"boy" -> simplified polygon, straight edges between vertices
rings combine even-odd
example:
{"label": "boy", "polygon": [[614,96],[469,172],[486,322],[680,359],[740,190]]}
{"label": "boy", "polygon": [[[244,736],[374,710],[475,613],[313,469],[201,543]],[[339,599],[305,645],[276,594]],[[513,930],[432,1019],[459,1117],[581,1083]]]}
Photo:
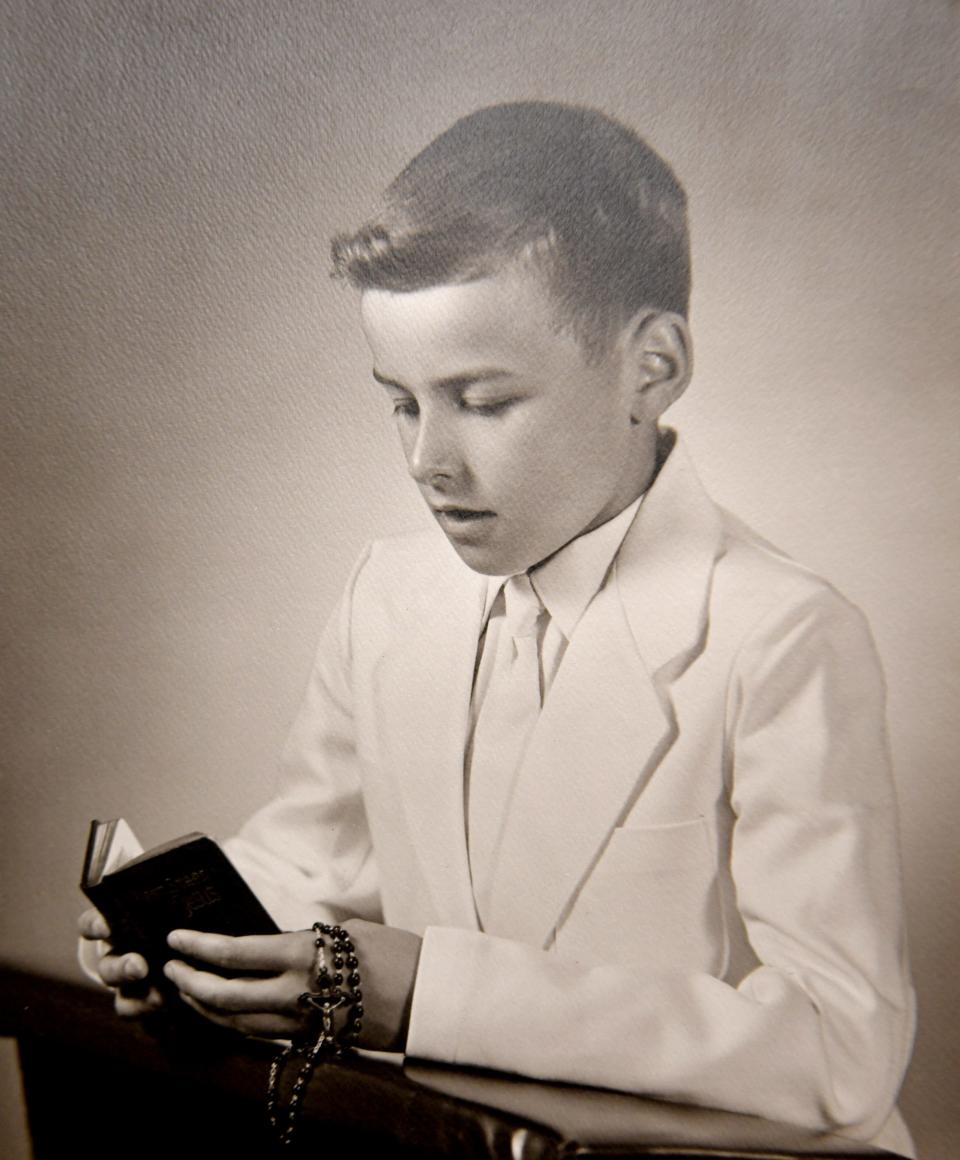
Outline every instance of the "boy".
{"label": "boy", "polygon": [[[190,958],[267,976],[225,978],[175,959],[164,968],[186,1002],[215,1022],[270,1036],[294,1032],[313,957],[311,921],[341,921],[355,942],[363,976],[365,1046],[721,1107],[843,1132],[909,1152],[894,1102],[912,1042],[913,1002],[903,947],[893,797],[884,738],[882,680],[864,619],[830,587],[778,553],[709,501],[675,435],[658,422],[691,377],[685,194],[667,165],[628,129],[592,110],[534,102],[488,108],[461,120],[417,156],[391,186],[378,219],[334,244],[335,271],[357,287],[376,378],[391,401],[410,472],[444,533],[381,542],[364,553],[322,641],[306,701],[289,744],[285,789],[228,848],[287,934],[237,939],[175,931],[170,945]],[[142,958],[105,955],[99,969],[126,1014],[158,1001],[124,993],[147,973]],[[88,939],[108,933],[94,913],[82,920]]]}

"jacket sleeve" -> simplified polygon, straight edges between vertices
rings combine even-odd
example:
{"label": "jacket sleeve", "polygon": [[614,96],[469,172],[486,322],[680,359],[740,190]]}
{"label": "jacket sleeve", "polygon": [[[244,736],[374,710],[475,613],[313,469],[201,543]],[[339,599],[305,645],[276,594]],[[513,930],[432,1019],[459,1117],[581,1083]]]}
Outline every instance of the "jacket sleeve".
{"label": "jacket sleeve", "polygon": [[370,552],[367,548],[356,565],[344,595],[322,635],[305,697],[285,748],[279,795],[246,823],[238,834],[223,846],[282,929],[301,929],[318,920],[336,922],[354,916],[382,922],[378,878],[357,769],[353,724],[351,673],[351,628],[353,591]]}
{"label": "jacket sleeve", "polygon": [[730,866],[744,928],[760,964],[735,986],[697,971],[651,972],[589,962],[569,960],[551,952],[475,932],[432,927],[426,934],[415,992],[407,1052],[427,1058],[507,1070],[538,1078],[590,1084],[737,1111],[871,1139],[890,1116],[908,1059],[913,1035],[913,1003],[902,929],[895,804],[886,747],[882,679],[869,632],[860,614],[828,589],[799,605],[767,615],[743,642],[729,673],[726,730],[729,799],[736,818]]}

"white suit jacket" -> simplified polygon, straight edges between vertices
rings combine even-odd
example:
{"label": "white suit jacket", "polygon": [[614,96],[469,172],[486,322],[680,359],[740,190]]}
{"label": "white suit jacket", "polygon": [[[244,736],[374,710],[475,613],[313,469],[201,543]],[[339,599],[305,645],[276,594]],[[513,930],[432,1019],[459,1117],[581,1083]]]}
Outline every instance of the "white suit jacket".
{"label": "white suit jacket", "polygon": [[430,534],[377,543],[364,554],[324,637],[303,709],[290,739],[283,792],[227,848],[283,926],[297,928],[319,918],[369,917],[424,934],[408,1039],[409,1055],[637,1092],[840,1131],[908,1153],[910,1140],[893,1108],[912,1043],[913,1005],[902,928],[895,803],[885,740],[883,684],[870,635],[862,616],[827,584],[778,553],[711,502],[678,444],[646,497],[603,586],[574,633],[519,772],[495,879],[489,930],[480,931],[472,893],[464,827],[463,763],[470,700],[487,580],[465,568],[442,538]]}

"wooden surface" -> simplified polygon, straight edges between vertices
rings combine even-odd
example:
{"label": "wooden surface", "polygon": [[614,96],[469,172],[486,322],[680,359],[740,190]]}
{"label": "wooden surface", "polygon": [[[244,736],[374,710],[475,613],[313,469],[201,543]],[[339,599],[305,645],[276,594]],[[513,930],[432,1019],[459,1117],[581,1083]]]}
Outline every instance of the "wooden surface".
{"label": "wooden surface", "polygon": [[[721,1157],[731,1160],[802,1157],[832,1158],[856,1156],[890,1159],[892,1155],[839,1137],[817,1135],[756,1118],[670,1104],[606,1091],[532,1082],[492,1073],[440,1067],[394,1057],[360,1056],[321,1065],[309,1087],[295,1146],[282,1154],[324,1157],[456,1158],[460,1160],[551,1160],[562,1157],[658,1157],[662,1160]],[[150,1030],[113,1016],[109,995],[80,985],[9,969],[0,973],[0,1033],[18,1039],[36,1160],[51,1160],[89,1149],[129,1150],[135,1160],[266,1157],[278,1154],[266,1123],[265,1092],[273,1045],[226,1036],[199,1023],[163,1024]]]}

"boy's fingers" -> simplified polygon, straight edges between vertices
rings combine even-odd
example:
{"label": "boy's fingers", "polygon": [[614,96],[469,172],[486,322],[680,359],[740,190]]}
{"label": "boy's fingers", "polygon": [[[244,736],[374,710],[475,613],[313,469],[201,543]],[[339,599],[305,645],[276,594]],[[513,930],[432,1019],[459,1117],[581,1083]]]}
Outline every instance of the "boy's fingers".
{"label": "boy's fingers", "polygon": [[125,965],[123,956],[109,955],[104,955],[97,965],[97,969],[103,982],[109,986],[116,987],[124,980]]}
{"label": "boy's fingers", "polygon": [[210,1007],[183,993],[180,998],[188,1006],[211,1022],[219,1026],[248,1035],[255,1035],[269,1038],[288,1037],[296,1033],[300,1025],[296,1018],[276,1013],[252,1013],[230,1014]]}
{"label": "boy's fingers", "polygon": [[83,938],[92,940],[109,939],[110,935],[110,928],[102,914],[96,908],[91,908],[81,913],[78,923],[80,933]]}
{"label": "boy's fingers", "polygon": [[143,997],[134,997],[120,993],[115,996],[114,1007],[116,1014],[124,1018],[134,1018],[141,1017],[160,1008],[164,1001],[162,996],[156,988],[151,988]]}
{"label": "boy's fingers", "polygon": [[174,930],[168,937],[168,944],[179,953],[228,969],[279,972],[298,967],[308,967],[313,959],[312,933],[300,931],[300,937],[290,934],[242,936],[238,937],[187,930]]}
{"label": "boy's fingers", "polygon": [[186,1000],[193,1000],[214,1013],[294,1012],[299,991],[288,978],[278,975],[267,978],[226,978],[197,969],[179,960],[170,960],[164,967],[164,973],[175,985]]}
{"label": "boy's fingers", "polygon": [[142,956],[134,953],[122,955],[106,955],[99,962],[98,969],[101,977],[108,986],[119,987],[128,983],[141,981],[147,977],[148,971],[148,965]]}

